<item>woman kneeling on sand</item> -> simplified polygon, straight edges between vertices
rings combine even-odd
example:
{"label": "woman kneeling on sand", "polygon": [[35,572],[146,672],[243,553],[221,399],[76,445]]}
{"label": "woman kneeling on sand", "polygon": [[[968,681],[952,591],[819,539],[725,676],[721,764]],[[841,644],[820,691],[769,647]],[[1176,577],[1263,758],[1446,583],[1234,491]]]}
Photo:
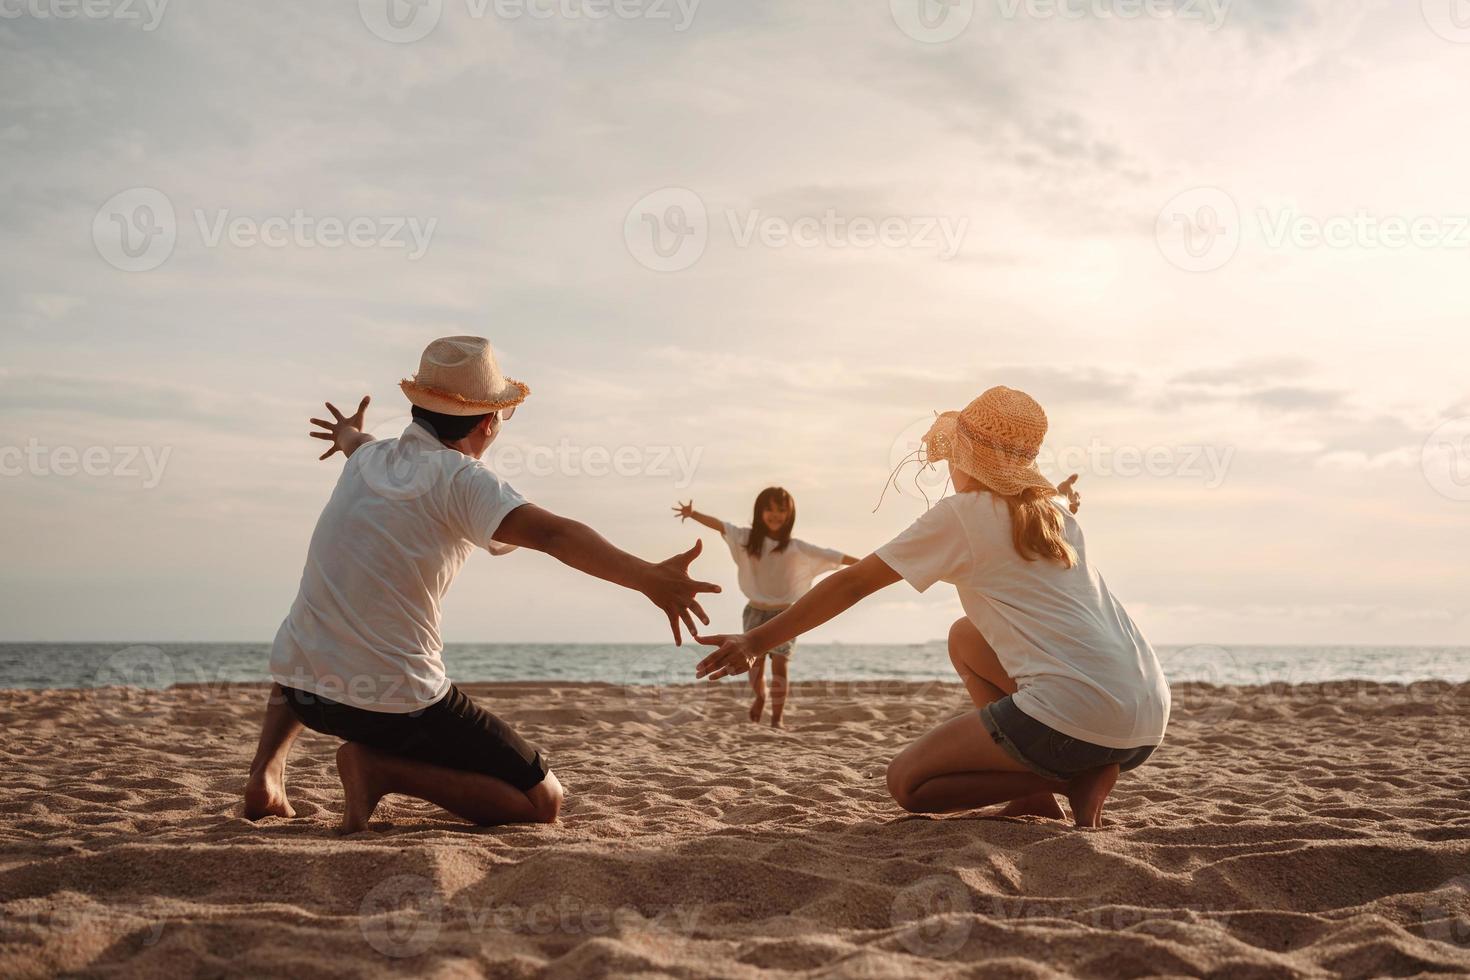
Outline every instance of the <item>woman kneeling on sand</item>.
{"label": "woman kneeling on sand", "polygon": [[925,462],[948,462],[956,493],[939,502],[902,534],[857,564],[829,576],[782,614],[744,634],[699,639],[720,648],[699,663],[696,674],[713,680],[747,671],[760,655],[822,624],[878,590],[904,579],[921,593],[940,580],[956,585],[965,615],[952,626],[948,641],[950,658],[978,710],[944,723],[905,749],[888,766],[888,790],[910,812],[955,812],[1008,801],[1004,814],[1064,818],[1055,794],[1066,795],[1078,826],[1100,827],[1103,806],[1119,774],[1141,765],[1164,739],[1171,696],[1155,653],[1087,559],[1083,534],[1074,516],[1051,499],[1064,494],[1077,506],[1072,477],[1058,489],[1034,465],[1048,424],[1040,405],[1022,392],[996,386],[961,411],[941,415],[922,441]]}

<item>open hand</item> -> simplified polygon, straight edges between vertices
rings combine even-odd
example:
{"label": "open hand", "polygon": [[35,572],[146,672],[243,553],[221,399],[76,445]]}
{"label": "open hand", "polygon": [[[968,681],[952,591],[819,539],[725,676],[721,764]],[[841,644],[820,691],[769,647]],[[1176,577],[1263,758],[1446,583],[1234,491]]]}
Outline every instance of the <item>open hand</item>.
{"label": "open hand", "polygon": [[652,566],[647,583],[641,590],[652,602],[666,613],[677,646],[682,645],[681,622],[687,627],[691,637],[696,635],[695,615],[706,626],[711,621],[696,598],[699,593],[720,593],[721,587],[717,584],[692,580],[688,573],[689,566],[702,550],[702,541],[697,541],[689,551],[674,556],[661,563]]}
{"label": "open hand", "polygon": [[698,663],[695,676],[713,681],[726,677],[745,673],[751,669],[758,656],[744,634],[723,634],[710,636],[694,636],[700,644],[719,647]]}
{"label": "open hand", "polygon": [[688,503],[682,503],[672,508],[672,509],[681,520],[681,522],[690,518],[694,515],[694,511],[691,499]]}
{"label": "open hand", "polygon": [[324,461],[338,451],[350,454],[346,439],[350,434],[362,431],[365,420],[365,410],[370,402],[370,396],[364,396],[354,414],[346,417],[330,402],[326,402],[326,407],[333,417],[333,422],[315,418],[309,419],[312,424],[328,430],[324,432],[310,432],[311,437],[330,441],[334,444],[318,458]]}
{"label": "open hand", "polygon": [[1077,514],[1081,501],[1081,494],[1073,488],[1080,475],[1074,473],[1056,488],[1057,495],[1064,496],[1068,499],[1069,510],[1073,514]]}

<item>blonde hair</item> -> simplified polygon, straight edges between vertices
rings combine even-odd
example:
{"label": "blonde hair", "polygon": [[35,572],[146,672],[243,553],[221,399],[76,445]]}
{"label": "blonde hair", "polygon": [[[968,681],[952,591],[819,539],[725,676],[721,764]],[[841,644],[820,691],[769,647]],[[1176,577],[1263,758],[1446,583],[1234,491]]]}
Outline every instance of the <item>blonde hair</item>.
{"label": "blonde hair", "polygon": [[1027,487],[1014,495],[994,494],[1005,502],[1011,518],[1013,544],[1020,556],[1027,561],[1039,559],[1054,561],[1069,569],[1077,565],[1078,555],[1066,539],[1061,514],[1050,498],[1055,495],[1055,489],[1048,490],[1037,487]]}

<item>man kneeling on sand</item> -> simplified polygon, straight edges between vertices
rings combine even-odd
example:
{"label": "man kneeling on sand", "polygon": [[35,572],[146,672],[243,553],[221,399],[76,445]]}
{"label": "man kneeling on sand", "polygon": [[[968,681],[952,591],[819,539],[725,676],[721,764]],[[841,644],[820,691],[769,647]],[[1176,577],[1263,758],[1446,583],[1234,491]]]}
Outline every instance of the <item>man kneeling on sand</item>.
{"label": "man kneeling on sand", "polygon": [[350,418],[328,403],[334,421],[312,419],[332,445],[321,459],[342,451],[348,460],[312,536],[297,598],[274,641],[271,658],[272,690],[245,794],[246,817],[295,816],[285,792],[285,764],[293,741],[304,726],[345,740],[336,757],[345,796],[342,832],[363,831],[382,797],[395,792],[427,800],[479,825],[556,821],[564,791],[539,750],[449,682],[441,656],[440,601],[471,552],[479,546],[498,556],[522,546],[546,553],[575,569],[642,593],[665,613],[678,644],[681,621],[694,634],[694,615],[709,623],[695,596],[720,587],[690,579],[688,568],[701,546],[655,565],[619,550],[590,528],[529,504],[480,460],[530,389],[502,375],[487,339],[463,336],[438,339],[425,349],[417,376],[400,384],[412,405],[414,420],[397,439],[375,440],[361,430],[367,397]]}

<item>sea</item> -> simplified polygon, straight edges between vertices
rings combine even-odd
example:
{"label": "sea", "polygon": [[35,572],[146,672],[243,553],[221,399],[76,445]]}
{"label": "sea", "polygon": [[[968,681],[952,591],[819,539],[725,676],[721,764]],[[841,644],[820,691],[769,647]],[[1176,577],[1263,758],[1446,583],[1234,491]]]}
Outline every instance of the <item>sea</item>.
{"label": "sea", "polygon": [[[165,688],[178,684],[253,683],[268,680],[269,643],[10,643],[0,644],[0,688],[41,689],[123,686]],[[1156,648],[1171,683],[1199,681],[1225,685],[1306,684],[1346,680],[1410,683],[1431,680],[1470,682],[1470,647],[1278,646],[1195,645]],[[662,644],[499,644],[449,644],[443,658],[455,682],[595,682],[662,686],[694,681],[694,665],[708,648]],[[805,644],[798,646],[792,669],[793,680],[862,681],[915,681],[956,680],[942,640],[919,644],[889,645]]]}

